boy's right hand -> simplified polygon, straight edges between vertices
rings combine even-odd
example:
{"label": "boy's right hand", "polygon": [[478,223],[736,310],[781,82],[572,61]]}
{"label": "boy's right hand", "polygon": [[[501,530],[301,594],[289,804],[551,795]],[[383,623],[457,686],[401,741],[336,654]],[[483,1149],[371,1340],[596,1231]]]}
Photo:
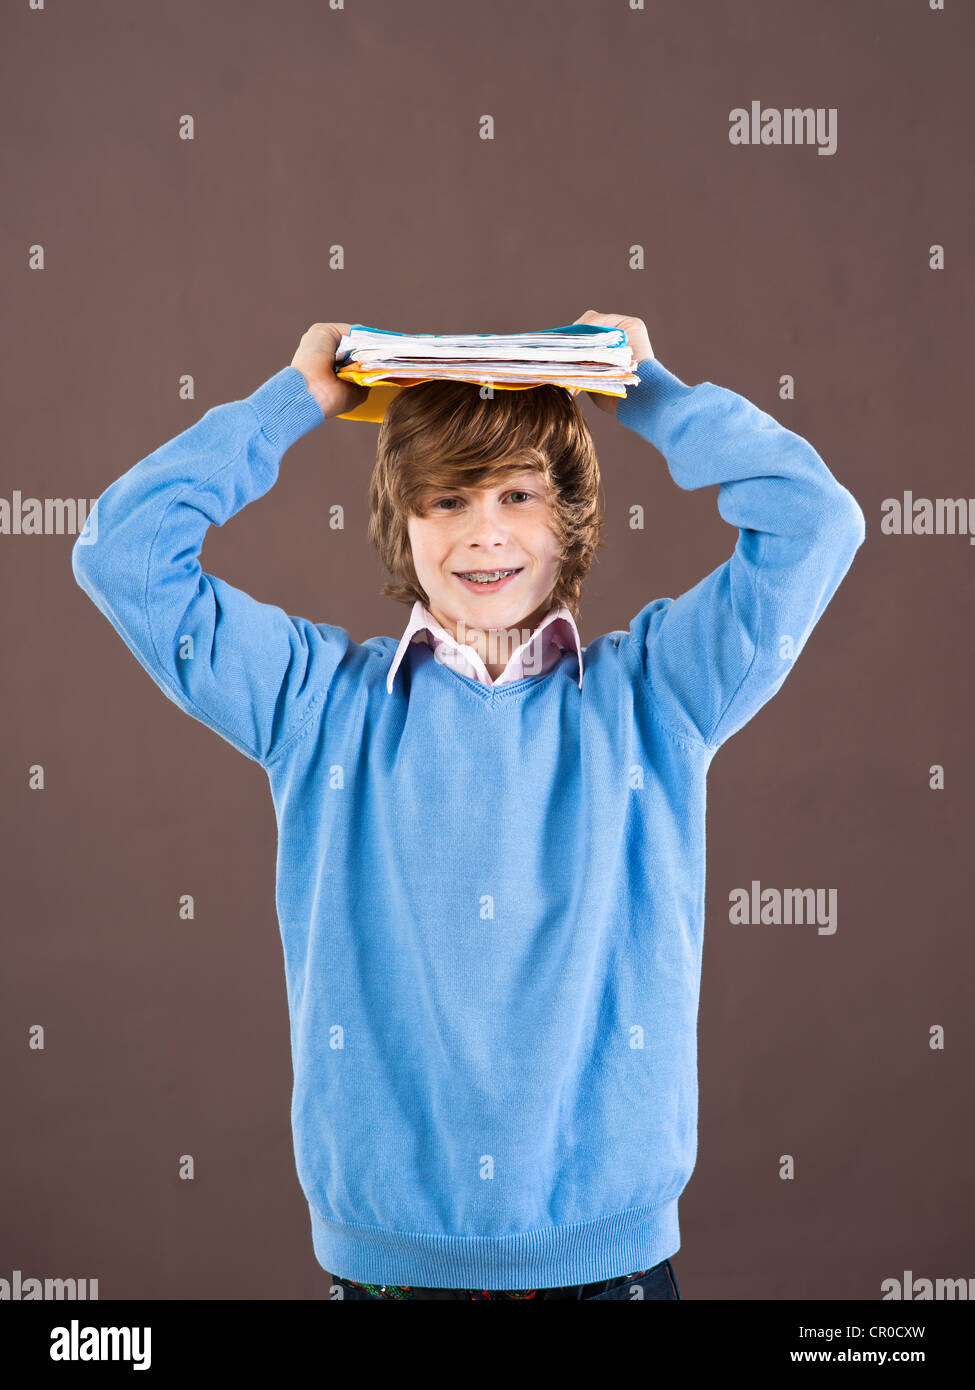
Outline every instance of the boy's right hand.
{"label": "boy's right hand", "polygon": [[342,336],[349,332],[350,325],[337,323],[315,323],[304,334],[291,363],[304,377],[310,392],[318,402],[326,418],[346,414],[368,398],[369,388],[336,377],[334,369],[335,354]]}

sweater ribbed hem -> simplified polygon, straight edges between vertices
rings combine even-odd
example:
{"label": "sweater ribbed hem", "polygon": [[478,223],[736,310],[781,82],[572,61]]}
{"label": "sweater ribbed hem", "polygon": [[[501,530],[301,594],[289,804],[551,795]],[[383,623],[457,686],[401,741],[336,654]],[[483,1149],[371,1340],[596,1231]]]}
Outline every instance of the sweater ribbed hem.
{"label": "sweater ribbed hem", "polygon": [[597,1282],[649,1268],[674,1255],[680,1247],[677,1197],[665,1203],[617,1212],[597,1220],[503,1236],[465,1237],[408,1233],[326,1220],[310,1207],[314,1253],[322,1266],[330,1275],[363,1283],[439,1288],[514,1289],[549,1288]]}

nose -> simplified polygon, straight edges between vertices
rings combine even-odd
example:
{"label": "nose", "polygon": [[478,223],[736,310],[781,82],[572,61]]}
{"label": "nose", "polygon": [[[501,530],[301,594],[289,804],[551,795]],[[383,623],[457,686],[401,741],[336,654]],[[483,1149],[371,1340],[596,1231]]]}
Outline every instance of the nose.
{"label": "nose", "polygon": [[484,549],[489,549],[506,544],[510,531],[509,524],[500,502],[493,499],[477,500],[470,509],[470,520],[467,538],[467,543]]}

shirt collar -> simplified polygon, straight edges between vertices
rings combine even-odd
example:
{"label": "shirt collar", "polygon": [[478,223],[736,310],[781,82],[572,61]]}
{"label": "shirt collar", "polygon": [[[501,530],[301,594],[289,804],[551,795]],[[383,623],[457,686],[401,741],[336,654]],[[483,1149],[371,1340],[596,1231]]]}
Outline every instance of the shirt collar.
{"label": "shirt collar", "polygon": [[[410,643],[423,633],[431,646],[441,642],[447,642],[455,648],[459,645],[454,637],[438,622],[421,601],[414,602],[410,617],[395,654],[387,678],[387,691],[391,694],[396,673]],[[577,656],[579,669],[578,685],[582,689],[583,661],[582,646],[577,626],[569,609],[564,604],[551,608],[524,647],[529,647],[537,641],[544,641],[544,631],[551,629],[549,636],[562,650],[574,650]]]}

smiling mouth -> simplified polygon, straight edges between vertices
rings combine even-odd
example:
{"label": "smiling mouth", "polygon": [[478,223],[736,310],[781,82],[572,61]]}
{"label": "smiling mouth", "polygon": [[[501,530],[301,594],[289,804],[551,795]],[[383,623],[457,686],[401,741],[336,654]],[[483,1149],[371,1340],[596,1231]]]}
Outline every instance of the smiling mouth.
{"label": "smiling mouth", "polygon": [[471,590],[495,591],[508,582],[521,572],[523,567],[516,568],[463,572],[455,572],[456,576]]}

